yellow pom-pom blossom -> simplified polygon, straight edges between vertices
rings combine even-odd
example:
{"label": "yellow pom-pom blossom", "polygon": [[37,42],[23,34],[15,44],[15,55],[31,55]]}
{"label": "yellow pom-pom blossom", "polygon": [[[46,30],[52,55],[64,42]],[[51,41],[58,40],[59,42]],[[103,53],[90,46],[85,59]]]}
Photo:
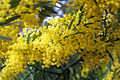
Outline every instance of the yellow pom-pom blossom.
{"label": "yellow pom-pom blossom", "polygon": [[18,35],[19,31],[19,27],[16,26],[18,25],[13,25],[9,26],[4,26],[6,27],[0,26],[0,36],[2,36],[12,38],[13,42],[17,40]]}
{"label": "yellow pom-pom blossom", "polygon": [[[4,51],[5,53],[8,49],[8,46],[13,43],[17,41],[17,37],[19,36],[18,34],[21,28],[31,26],[31,28],[36,28],[34,27],[42,23],[42,19],[43,21],[44,17],[41,17],[41,20],[40,18],[36,18],[36,15],[40,14],[37,12],[41,9],[40,8],[32,9],[34,8],[33,5],[38,3],[40,1],[49,1],[47,0],[42,0],[36,1],[38,0],[34,1],[36,0],[16,0],[18,1],[10,0],[0,0],[0,25],[5,25],[4,22],[7,23],[5,22],[9,22],[10,19],[14,17],[15,19],[16,15],[18,18],[20,15],[20,19],[18,19],[11,22],[13,23],[19,21],[23,21],[24,23],[24,24],[22,23],[17,25],[13,25],[7,26],[6,27],[0,26],[0,36],[7,37],[12,39],[12,41],[10,41],[0,40],[0,58],[3,58],[5,55]],[[26,7],[26,5],[30,5],[30,7]]]}
{"label": "yellow pom-pom blossom", "polygon": [[34,25],[35,26],[40,25],[39,22],[42,22],[44,18],[45,17],[40,17],[36,18],[36,15],[40,15],[40,14],[39,10],[43,8],[43,6],[38,6],[42,4],[39,4],[39,2],[45,2],[50,1],[54,4],[59,0],[16,0],[18,1],[10,0],[0,0],[0,22],[2,22],[2,23],[6,22],[7,19],[11,18],[15,17],[13,18],[18,18],[17,21],[23,21],[24,23],[24,25],[28,25],[28,24],[32,26]]}
{"label": "yellow pom-pom blossom", "polygon": [[[120,0],[71,0],[69,4],[68,2],[67,5],[68,7],[72,7],[73,12],[75,12],[76,9],[80,9],[81,7],[82,6],[83,6],[83,10],[86,15],[84,16],[87,18],[91,18],[89,17],[93,16],[96,18],[92,19],[92,23],[93,21],[95,24],[92,25],[98,24],[96,23],[94,22],[97,22],[97,20],[101,20],[102,19],[101,16],[103,13],[103,12],[107,11],[108,12],[112,12],[116,13],[117,9],[120,8],[119,3],[120,5]],[[89,21],[90,23],[91,21],[91,20]]]}
{"label": "yellow pom-pom blossom", "polygon": [[8,41],[0,39],[0,64],[1,62],[1,58],[5,57],[6,54],[5,54],[7,51],[8,50],[8,46],[12,44],[10,41]]}
{"label": "yellow pom-pom blossom", "polygon": [[[14,44],[10,46],[9,47],[8,51],[4,54],[6,54],[5,59],[6,57],[5,65],[7,66],[3,68],[0,74],[0,79],[2,80],[6,80],[14,78],[15,76],[19,74],[19,72],[24,72],[24,68],[26,68],[28,63],[32,63],[33,65],[35,60],[41,63],[43,68],[45,67],[49,68],[51,66],[56,66],[58,67],[62,65],[60,64],[67,63],[68,59],[75,54],[79,54],[79,58],[83,58],[84,59],[84,63],[82,63],[84,66],[90,69],[94,69],[98,67],[99,67],[98,64],[102,66],[100,67],[105,67],[109,61],[110,59],[109,55],[106,51],[106,49],[108,50],[112,49],[108,45],[113,45],[111,40],[107,39],[110,37],[110,39],[115,40],[120,37],[114,33],[117,32],[120,28],[120,27],[116,27],[119,29],[113,30],[113,34],[109,33],[110,29],[107,31],[109,35],[105,36],[104,31],[106,31],[106,28],[102,28],[101,22],[93,22],[97,20],[101,17],[98,17],[102,12],[104,8],[109,8],[111,4],[112,5],[113,9],[119,7],[113,4],[113,3],[118,4],[119,0],[108,0],[108,1],[104,0],[99,1],[99,0],[91,0],[87,1],[85,0],[77,1],[79,0],[74,0],[73,3],[76,4],[79,2],[81,4],[85,3],[84,7],[83,12],[79,10],[75,13],[71,14],[65,14],[63,18],[58,18],[57,20],[53,19],[49,22],[51,25],[40,28],[37,30],[33,29],[33,31],[30,30],[30,28],[26,28],[23,30],[24,34],[22,36],[20,33],[20,37],[18,37]],[[30,16],[24,16],[23,15],[23,20],[26,21],[26,24],[34,24],[29,22],[31,22],[32,21],[28,21],[26,18]],[[20,10],[16,10],[15,12],[21,14],[23,9]],[[29,12],[30,12],[34,11],[31,9],[25,9],[25,11],[29,10]],[[29,3],[27,4],[33,4],[27,0],[24,0]],[[31,18],[35,15],[34,13],[30,15]],[[97,2],[97,4],[101,5],[99,7],[95,6]],[[108,20],[111,21],[110,16],[110,19],[108,14],[108,16]],[[113,1],[111,2],[109,6],[108,4],[109,1]],[[91,18],[90,19],[91,15],[96,17]],[[94,2],[94,6],[90,5]],[[98,11],[98,15],[94,13]],[[106,4],[102,5],[104,1],[105,3]],[[87,24],[90,23],[90,22],[95,24]],[[81,17],[83,18],[81,20],[80,16]],[[114,27],[112,23],[111,25]],[[104,6],[107,5],[107,7]],[[99,35],[100,32],[100,37]]]}
{"label": "yellow pom-pom blossom", "polygon": [[7,52],[8,48],[8,46],[12,45],[14,41],[15,43],[17,40],[19,29],[19,28],[13,25],[11,26],[5,26],[7,27],[0,26],[0,36],[7,37],[7,38],[11,38],[12,41],[6,40],[4,40],[0,39],[0,61],[1,59],[1,58],[5,57],[6,54],[5,53]]}
{"label": "yellow pom-pom blossom", "polygon": [[[104,64],[106,63],[110,60],[109,55],[110,54],[106,53],[106,49],[109,48],[110,42],[106,43],[106,42],[101,40],[101,37],[96,37],[95,34],[97,34],[102,31],[96,30],[95,31],[94,26],[86,27],[84,24],[85,19],[81,19],[81,23],[79,17],[81,13],[82,12],[78,10],[78,12],[74,14],[65,14],[63,18],[58,18],[56,21],[54,18],[48,23],[52,24],[47,27],[45,25],[43,28],[39,28],[38,30],[33,29],[32,31],[28,28],[26,28],[23,30],[24,34],[19,34],[21,35],[17,40],[17,42],[9,47],[9,49],[6,53],[7,57],[7,59],[5,63],[6,67],[2,69],[1,74],[3,75],[0,75],[1,80],[5,80],[10,79],[16,76],[19,72],[23,72],[25,70],[23,69],[27,67],[27,64],[31,63],[34,64],[34,61],[37,61],[44,65],[41,67],[45,68],[44,67],[50,68],[48,67],[52,66],[56,65],[58,67],[62,65],[60,64],[67,63],[68,59],[76,53],[77,54],[79,54],[79,58],[83,57],[84,61],[83,66],[87,65],[88,68],[91,69],[97,68],[99,66],[95,66],[99,64],[103,67],[108,64]],[[101,29],[101,25],[100,27],[98,26],[99,29]]]}
{"label": "yellow pom-pom blossom", "polygon": [[[113,51],[113,53],[114,55],[113,55],[115,59],[114,63],[112,64],[115,64],[111,66],[111,70],[109,70],[107,76],[104,76],[106,77],[102,80],[119,80],[120,79],[119,75],[120,77],[120,64],[118,58],[118,56],[117,56],[115,51]],[[116,54],[114,54],[114,53],[115,53]]]}

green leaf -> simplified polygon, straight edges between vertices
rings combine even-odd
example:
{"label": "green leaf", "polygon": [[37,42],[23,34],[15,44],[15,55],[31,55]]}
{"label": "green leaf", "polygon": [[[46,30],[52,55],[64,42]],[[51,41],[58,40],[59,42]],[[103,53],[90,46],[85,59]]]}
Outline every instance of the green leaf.
{"label": "green leaf", "polygon": [[77,32],[74,34],[86,34],[83,32]]}
{"label": "green leaf", "polygon": [[41,31],[40,33],[39,31],[39,35],[36,35],[36,33],[33,37],[33,40],[31,41],[33,41],[38,37],[42,35]]}
{"label": "green leaf", "polygon": [[15,20],[21,17],[22,16],[19,15],[12,17],[6,20],[5,22],[1,23],[0,22],[0,26],[4,26],[6,24],[10,23],[10,22]]}
{"label": "green leaf", "polygon": [[29,76],[33,73],[31,72],[30,72],[22,79],[25,80],[28,78],[29,78]]}
{"label": "green leaf", "polygon": [[48,27],[50,25],[52,25],[46,21],[45,20],[44,26],[46,26],[48,30]]}
{"label": "green leaf", "polygon": [[28,34],[27,40],[27,44],[29,44],[30,38],[30,34]]}
{"label": "green leaf", "polygon": [[87,26],[94,23],[88,23],[84,24],[85,27],[89,27]]}
{"label": "green leaf", "polygon": [[21,0],[11,0],[10,5],[11,3],[11,8],[16,8]]}
{"label": "green leaf", "polygon": [[111,53],[106,49],[106,51],[109,55],[109,56],[113,62],[114,60]]}
{"label": "green leaf", "polygon": [[6,68],[5,64],[4,66],[0,66],[0,72],[5,66]]}
{"label": "green leaf", "polygon": [[50,17],[50,15],[46,14],[43,12],[38,12],[40,13],[39,16]]}
{"label": "green leaf", "polygon": [[114,75],[113,78],[114,79],[120,72],[119,68],[120,70],[120,67],[119,67],[117,68],[116,68],[113,75]]}
{"label": "green leaf", "polygon": [[46,8],[44,9],[52,13],[56,14],[58,13],[54,11],[52,7],[45,6],[42,8]]}
{"label": "green leaf", "polygon": [[82,19],[83,13],[82,8],[83,10],[84,5],[82,5],[80,9],[80,11],[82,11],[79,15],[79,20],[77,26],[80,25]]}
{"label": "green leaf", "polygon": [[72,28],[71,27],[73,23],[74,19],[73,19],[70,24],[68,28],[68,30]]}
{"label": "green leaf", "polygon": [[12,40],[12,39],[8,37],[0,36],[0,39],[7,40]]}
{"label": "green leaf", "polygon": [[49,2],[40,2],[36,4],[34,4],[32,5],[36,8],[39,7],[43,7],[47,5],[51,6],[50,5],[50,2],[52,1],[47,1]]}
{"label": "green leaf", "polygon": [[22,21],[18,21],[16,22],[3,25],[4,26],[16,25],[17,24],[24,23]]}

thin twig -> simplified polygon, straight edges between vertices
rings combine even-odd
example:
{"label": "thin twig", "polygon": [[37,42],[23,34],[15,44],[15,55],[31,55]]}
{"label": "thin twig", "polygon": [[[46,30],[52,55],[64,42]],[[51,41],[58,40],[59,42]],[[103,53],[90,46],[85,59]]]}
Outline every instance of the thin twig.
{"label": "thin twig", "polygon": [[78,67],[81,67],[81,63],[80,65],[78,62],[77,67],[79,74],[79,80],[81,80],[81,69]]}
{"label": "thin twig", "polygon": [[76,74],[75,65],[73,67],[73,74],[75,78],[75,80],[77,80]]}

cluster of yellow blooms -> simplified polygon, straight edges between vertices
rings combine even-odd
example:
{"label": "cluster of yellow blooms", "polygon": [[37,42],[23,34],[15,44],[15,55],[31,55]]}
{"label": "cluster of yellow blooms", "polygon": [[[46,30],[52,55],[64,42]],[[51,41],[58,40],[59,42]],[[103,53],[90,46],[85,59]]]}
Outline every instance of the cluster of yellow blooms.
{"label": "cluster of yellow blooms", "polygon": [[20,18],[12,22],[20,21],[23,21],[25,26],[27,25],[31,25],[32,27],[32,25],[36,26],[40,24],[38,23],[41,23],[44,18],[45,17],[39,18],[41,17],[36,18],[36,15],[41,15],[39,12],[39,10],[43,8],[44,7],[40,4],[37,3],[42,2],[52,1],[52,2],[55,6],[55,3],[59,0],[52,0],[54,1],[50,0],[15,0],[17,1],[11,0],[0,0],[0,22],[1,22],[5,23],[4,22],[8,20],[6,19],[13,18],[11,17],[16,16],[16,18]]}
{"label": "cluster of yellow blooms", "polygon": [[[55,66],[59,67],[63,63],[67,63],[67,61],[71,58],[69,57],[75,54],[79,54],[79,58],[83,57],[84,61],[85,62],[81,64],[91,69],[99,68],[99,64],[101,67],[105,67],[109,61],[110,59],[109,54],[105,50],[110,51],[114,48],[109,45],[114,45],[114,43],[118,43],[118,41],[117,41],[113,43],[112,42],[119,38],[120,40],[120,30],[120,26],[117,22],[114,16],[109,12],[108,11],[109,15],[103,15],[103,18],[99,17],[104,13],[104,10],[111,8],[112,13],[113,12],[118,8],[119,8],[120,1],[118,0],[73,0],[72,4],[67,4],[67,5],[72,7],[74,9],[72,10],[80,9],[80,6],[84,5],[82,10],[79,10],[75,12],[67,14],[65,14],[63,18],[58,18],[56,21],[54,18],[50,21],[49,22],[50,26],[45,26],[42,28],[36,29],[24,28],[23,31],[23,35],[21,32],[19,38],[18,35],[19,29],[17,25],[4,27],[2,26],[0,27],[1,33],[0,31],[0,36],[11,37],[13,41],[13,42],[10,41],[0,40],[0,56],[1,58],[6,57],[5,66],[0,73],[0,80],[8,80],[12,79],[21,72],[24,72],[26,67],[27,67],[27,64],[34,64],[34,61],[37,61],[41,63],[43,68],[48,68],[51,66]],[[33,9],[34,7],[30,6],[30,8],[25,7],[26,5],[27,4],[32,5],[37,3],[37,1],[49,1],[47,0],[22,0],[20,1],[18,6],[11,9],[11,5],[9,4],[11,0],[0,0],[0,3],[3,4],[0,13],[1,18],[0,21],[2,20],[3,22],[6,20],[5,16],[10,17],[16,15],[16,14],[21,16],[20,19],[21,19],[25,22],[24,24],[30,27],[30,26],[37,25],[38,21],[38,19],[34,17],[39,12]],[[107,22],[106,27],[101,27],[103,26],[100,21],[96,21],[106,18],[107,16]],[[119,46],[115,46],[115,48],[119,48],[117,50],[120,48]],[[31,13],[32,14],[26,13],[25,13],[26,11]],[[54,5],[57,0],[54,0]],[[8,14],[11,13],[10,15]],[[116,24],[118,25],[113,25]],[[110,28],[108,27],[111,26]],[[118,29],[113,29],[116,28]]]}
{"label": "cluster of yellow blooms", "polygon": [[[119,79],[120,73],[120,65],[119,61],[118,56],[120,56],[119,52],[120,53],[117,49],[114,49],[113,52],[114,63],[112,64],[115,64],[111,66],[111,70],[108,71],[108,75],[103,79],[106,80],[119,80],[120,78]],[[119,46],[120,42],[118,45],[115,45],[120,47],[120,44]],[[116,53],[117,53],[117,54],[116,55]]]}
{"label": "cluster of yellow blooms", "polygon": [[87,17],[90,17],[91,15],[94,16],[100,17],[100,16],[105,10],[106,9],[111,9],[111,11],[116,11],[117,8],[119,8],[120,1],[118,0],[70,0],[72,3],[73,4],[69,3],[71,4],[67,3],[67,6],[70,6],[74,9],[72,10],[76,9],[80,9],[80,5],[79,7],[80,4],[82,6],[83,4],[85,8],[84,9],[85,13],[88,13]]}
{"label": "cluster of yellow blooms", "polygon": [[[0,26],[0,36],[2,36],[12,38],[13,42],[12,42],[8,40],[4,40],[0,39],[0,58],[4,58],[5,54],[4,53],[8,51],[8,46],[12,44],[14,44],[12,43],[17,41],[18,34],[19,32],[19,28],[14,25],[11,26],[5,26],[7,27]],[[0,60],[0,62],[1,62],[1,61]]]}

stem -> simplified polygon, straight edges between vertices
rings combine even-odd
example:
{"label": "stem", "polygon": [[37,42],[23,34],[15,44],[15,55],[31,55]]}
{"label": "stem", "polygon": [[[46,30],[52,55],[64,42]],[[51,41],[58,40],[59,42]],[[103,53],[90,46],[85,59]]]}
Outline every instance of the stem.
{"label": "stem", "polygon": [[77,80],[76,73],[75,66],[73,66],[73,74],[75,78],[75,80]]}
{"label": "stem", "polygon": [[79,74],[79,80],[81,80],[81,69],[80,70],[79,66],[82,67],[81,66],[78,62],[77,67]]}

